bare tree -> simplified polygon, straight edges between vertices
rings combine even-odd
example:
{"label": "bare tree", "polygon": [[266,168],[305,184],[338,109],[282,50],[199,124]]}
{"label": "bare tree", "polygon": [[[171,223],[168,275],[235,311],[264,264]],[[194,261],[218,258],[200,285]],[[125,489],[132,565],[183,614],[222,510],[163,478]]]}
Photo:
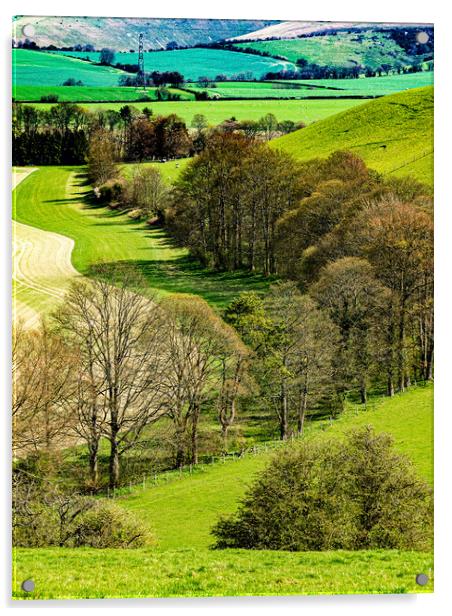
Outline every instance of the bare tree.
{"label": "bare tree", "polygon": [[39,330],[26,332],[20,327],[15,329],[13,347],[13,449],[15,453],[49,449],[61,442],[66,438],[74,419],[72,415],[67,413],[65,404],[72,391],[72,373],[74,350],[44,323]]}
{"label": "bare tree", "polygon": [[[160,418],[163,412],[161,401],[161,375],[165,368],[161,349],[159,325],[160,317],[159,311],[151,300],[132,291],[132,287],[143,286],[143,281],[136,279],[134,274],[129,271],[123,271],[121,280],[116,280],[114,287],[108,280],[78,281],[72,285],[66,297],[64,305],[55,316],[60,328],[79,347],[85,380],[80,383],[79,432],[90,443],[94,443],[99,433],[103,432],[110,442],[109,483],[111,488],[117,486],[120,478],[120,458],[128,450],[137,444],[146,426]],[[101,269],[100,274],[107,274]]]}
{"label": "bare tree", "polygon": [[196,296],[183,294],[171,296],[163,301],[161,305],[165,315],[165,332],[164,336],[168,366],[165,381],[166,409],[174,424],[176,439],[176,448],[175,463],[178,468],[188,461],[196,464],[198,460],[198,431],[200,415],[205,404],[213,399],[215,390],[218,386],[221,372],[219,368],[220,358],[230,351],[237,339],[232,329],[224,323],[220,317],[216,315],[204,300]]}

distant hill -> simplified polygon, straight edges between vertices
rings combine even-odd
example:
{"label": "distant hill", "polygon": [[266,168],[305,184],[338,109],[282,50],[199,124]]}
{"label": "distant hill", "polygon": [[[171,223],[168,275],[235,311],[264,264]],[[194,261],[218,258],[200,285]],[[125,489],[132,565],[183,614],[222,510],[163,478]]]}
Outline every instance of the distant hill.
{"label": "distant hill", "polygon": [[377,99],[312,124],[305,128],[272,141],[271,146],[288,152],[300,160],[307,160],[315,158],[325,158],[335,150],[350,150],[363,158],[369,167],[385,174],[410,175],[429,185],[433,185],[433,87],[413,89]]}
{"label": "distant hill", "polygon": [[[280,22],[265,20],[235,20],[201,19],[108,18],[104,17],[60,17],[38,16],[17,16],[13,22],[13,40],[17,43],[28,38],[40,46],[54,45],[58,47],[67,47],[77,45],[92,45],[97,49],[104,47],[112,47],[118,51],[136,50],[138,46],[138,34],[144,32],[145,49],[165,49],[168,43],[174,42],[181,46],[192,46],[199,43],[206,44],[246,34]],[[34,28],[34,36],[23,34],[23,28],[28,25]]]}
{"label": "distant hill", "polygon": [[240,35],[230,38],[238,41],[243,40],[263,40],[273,38],[280,38],[287,39],[294,38],[322,33],[328,33],[342,31],[352,29],[361,29],[392,28],[396,27],[400,28],[413,27],[431,27],[431,24],[418,24],[414,23],[408,24],[379,23],[359,22],[325,22],[303,21],[286,21],[284,22],[274,23],[250,33]]}

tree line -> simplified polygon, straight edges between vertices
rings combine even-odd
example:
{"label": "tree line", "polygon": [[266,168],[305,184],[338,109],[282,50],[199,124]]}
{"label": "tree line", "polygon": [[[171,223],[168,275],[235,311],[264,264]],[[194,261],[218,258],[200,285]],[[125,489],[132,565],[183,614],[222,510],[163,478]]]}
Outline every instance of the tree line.
{"label": "tree line", "polygon": [[80,105],[69,103],[61,103],[51,106],[47,111],[28,105],[13,103],[12,141],[13,165],[33,165],[84,164],[101,138],[103,146],[98,148],[96,156],[101,160],[103,156],[112,158],[116,162],[127,162],[170,159],[192,156],[204,149],[210,132],[238,132],[265,140],[293,131],[304,125],[289,121],[279,122],[273,114],[267,114],[257,121],[238,121],[234,118],[225,121],[216,128],[211,128],[206,117],[201,114],[195,114],[189,127],[176,113],[166,116],[154,115],[152,108],[146,107],[141,111],[132,105],[124,105],[119,110],[89,111]]}
{"label": "tree line", "polygon": [[[290,280],[327,312],[339,330],[340,350],[335,359],[337,394],[357,387],[364,403],[370,383],[385,381],[388,395],[404,390],[414,380],[432,379],[433,359],[433,229],[431,192],[427,187],[411,179],[385,178],[369,170],[361,159],[351,153],[337,152],[326,159],[300,164],[286,154],[235,134],[216,134],[204,150],[187,166],[176,183],[165,215],[168,228],[205,266],[220,270],[249,270]],[[241,164],[235,164],[239,151]]]}

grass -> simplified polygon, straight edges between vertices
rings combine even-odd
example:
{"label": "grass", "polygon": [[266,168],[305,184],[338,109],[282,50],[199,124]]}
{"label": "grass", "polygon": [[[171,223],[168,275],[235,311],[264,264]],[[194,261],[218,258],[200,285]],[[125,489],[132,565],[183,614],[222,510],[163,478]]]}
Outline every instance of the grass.
{"label": "grass", "polygon": [[[132,221],[126,214],[113,211],[89,202],[90,188],[84,177],[84,167],[42,167],[26,178],[16,189],[14,194],[13,217],[18,222],[68,237],[76,242],[72,253],[72,263],[76,270],[85,275],[90,275],[94,265],[101,263],[114,267],[118,262],[131,264],[138,268],[146,277],[151,289],[163,294],[174,292],[196,293],[205,298],[214,308],[222,309],[243,289],[265,290],[271,281],[260,275],[253,275],[243,272],[233,272],[217,273],[203,268],[183,249],[175,247],[166,233],[160,228],[151,228],[143,222]],[[177,163],[173,161],[168,165],[167,177],[175,173]],[[158,164],[159,169],[166,169],[165,164]]]}
{"label": "grass", "polygon": [[420,72],[412,74],[353,79],[330,79],[308,80],[282,80],[278,82],[217,82],[213,88],[203,88],[196,84],[190,85],[190,89],[196,91],[207,91],[212,96],[216,96],[222,99],[234,99],[238,98],[251,99],[259,98],[290,99],[305,99],[322,97],[327,98],[357,97],[370,98],[389,94],[407,89],[433,85],[433,72]]}
{"label": "grass", "polygon": [[111,67],[99,66],[70,57],[43,52],[20,49],[12,49],[13,81],[13,97],[16,98],[16,85],[25,86],[61,86],[69,78],[81,80],[85,86],[114,86],[118,85],[119,78],[124,72]]}
{"label": "grass", "polygon": [[[217,125],[227,119],[234,117],[238,120],[257,120],[269,113],[273,113],[279,121],[288,120],[299,122],[311,123],[349,109],[361,104],[361,100],[347,100],[334,99],[330,100],[247,100],[191,101],[180,101],[147,103],[134,103],[133,106],[139,110],[149,106],[155,115],[161,115],[165,116],[173,113],[178,115],[190,126],[195,114],[204,114],[210,125]],[[83,107],[89,110],[103,110],[112,109],[118,111],[125,103],[82,103]],[[33,103],[37,108],[45,110],[50,108],[52,104],[42,103]]]}
{"label": "grass", "polygon": [[[433,85],[434,74],[431,70],[422,72],[398,75],[391,75],[387,76],[352,79],[324,79],[302,80],[292,80],[290,84],[307,87],[314,88],[310,93],[318,96],[323,94],[327,96],[365,96],[372,97],[386,95],[409,89]],[[280,83],[284,86],[287,82],[282,81]]]}
{"label": "grass", "polygon": [[[14,559],[14,598],[76,598],[259,595],[432,592],[432,580],[424,588],[416,585],[414,576],[423,571],[432,578],[433,559],[431,554],[419,552],[379,551],[300,553],[234,550],[210,551],[210,529],[220,514],[234,511],[239,500],[254,477],[268,462],[274,450],[270,448],[260,453],[199,468],[191,475],[183,475],[163,485],[135,489],[129,497],[116,498],[116,502],[148,523],[158,537],[158,549],[121,550],[65,549],[16,549]],[[432,385],[411,389],[390,399],[380,399],[367,410],[352,405],[336,422],[318,422],[309,424],[305,438],[323,438],[340,434],[345,430],[365,423],[374,425],[377,430],[391,433],[399,450],[410,456],[423,476],[432,480]],[[19,589],[20,583],[27,578],[35,579],[36,589],[30,596]]]}
{"label": "grass", "polygon": [[[50,95],[54,95],[58,97],[58,102],[100,102],[105,101],[136,102],[147,98],[152,101],[157,101],[157,88],[149,88],[144,89],[140,88],[116,86],[117,87],[77,86],[16,85],[14,91],[15,101],[40,101],[41,97]],[[184,91],[170,88],[169,91],[180,96],[182,100],[190,100],[194,99],[194,95]]]}
{"label": "grass", "polygon": [[336,150],[349,150],[362,157],[368,166],[383,174],[410,175],[432,187],[433,183],[433,87],[427,87],[407,91],[380,98],[366,103],[273,141],[270,145],[290,153],[302,161],[317,158],[324,158]]}
{"label": "grass", "polygon": [[[276,71],[293,68],[292,62],[282,61],[250,54],[215,49],[194,48],[181,50],[148,52],[144,53],[145,71],[178,71],[188,80],[196,80],[201,76],[206,76],[213,79],[217,74],[224,74],[228,76],[248,72],[252,74],[254,78],[259,78],[268,71]],[[137,64],[137,53],[121,52],[116,54],[114,62],[124,64]],[[56,55],[62,55],[88,58],[95,62],[99,61],[99,52],[56,52]]]}
{"label": "grass", "polygon": [[[148,549],[116,550],[50,548],[45,549],[17,549],[15,553],[13,589],[15,599],[137,598],[154,597],[196,597],[215,596],[341,594],[402,593],[433,592],[433,581],[423,588],[416,584],[415,577],[420,571],[431,575],[433,560],[430,554],[415,552],[382,551],[302,553],[232,550],[217,552],[192,550],[162,551]],[[22,581],[29,578],[34,580],[37,589],[32,593],[26,593],[19,589]]]}
{"label": "grass", "polygon": [[271,55],[284,57],[295,63],[300,58],[304,58],[310,63],[317,64],[322,66],[351,67],[359,65],[375,69],[379,68],[382,64],[389,64],[393,66],[404,65],[411,65],[415,57],[407,54],[391,37],[389,33],[370,31],[356,33],[341,32],[338,36],[327,35],[295,39],[262,41],[247,43],[238,43],[234,46],[244,49],[248,47]]}

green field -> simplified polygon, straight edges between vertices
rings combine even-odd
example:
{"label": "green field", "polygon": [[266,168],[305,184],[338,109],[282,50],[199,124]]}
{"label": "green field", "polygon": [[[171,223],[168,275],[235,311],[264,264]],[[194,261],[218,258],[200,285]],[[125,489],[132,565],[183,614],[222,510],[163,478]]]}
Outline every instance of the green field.
{"label": "green field", "polygon": [[368,166],[384,174],[393,174],[399,176],[410,175],[429,185],[433,185],[433,87],[426,87],[395,94],[362,104],[351,110],[331,117],[306,128],[282,137],[271,142],[271,146],[290,153],[300,160],[326,157],[336,150],[350,150],[363,158]]}
{"label": "green field", "polygon": [[210,88],[203,88],[196,84],[190,85],[190,89],[198,92],[207,91],[211,96],[223,99],[240,98],[269,98],[300,99],[312,97],[334,98],[339,97],[374,97],[386,95],[407,89],[433,85],[433,72],[421,72],[412,74],[352,79],[293,80],[282,80],[278,82],[219,82]]}
{"label": "green field", "polygon": [[119,77],[125,73],[112,67],[98,66],[67,56],[22,49],[12,49],[13,74],[12,85],[13,97],[16,97],[15,89],[16,85],[25,86],[61,86],[69,78],[81,80],[85,86],[118,86]]}
{"label": "green field", "polygon": [[[167,234],[161,228],[151,228],[144,223],[131,220],[127,215],[91,203],[88,197],[91,191],[85,180],[83,167],[43,167],[28,176],[14,191],[13,218],[18,222],[47,231],[51,231],[72,239],[76,243],[72,252],[72,265],[83,274],[89,274],[92,266],[99,263],[114,265],[119,262],[133,264],[145,275],[151,288],[163,293],[177,292],[198,293],[215,307],[222,308],[244,289],[265,290],[271,281],[260,275],[253,275],[241,272],[230,272],[218,273],[204,269],[188,255],[187,251],[173,246]],[[178,165],[185,162],[172,161],[166,165],[156,163],[167,178],[174,177]],[[27,297],[22,300],[27,304]]]}
{"label": "green field", "polygon": [[389,33],[370,31],[356,33],[341,32],[338,36],[326,35],[294,39],[261,41],[235,44],[239,48],[250,48],[276,56],[283,57],[290,61],[295,62],[300,58],[305,58],[308,62],[322,66],[351,67],[359,65],[377,69],[383,64],[389,64],[393,66],[404,66],[411,65],[413,57],[408,55],[391,37]]}
{"label": "green field", "polygon": [[[15,599],[52,599],[119,598],[275,595],[405,593],[433,592],[433,582],[422,588],[415,583],[416,573],[425,571],[430,577],[434,559],[430,554],[417,552],[381,551],[308,553],[272,552],[265,551],[252,553],[241,550],[216,552],[195,550],[165,551],[137,549],[126,551],[106,549],[102,550],[89,549],[50,548],[46,549],[15,549],[13,586]],[[35,581],[36,589],[32,594],[20,590],[21,581],[30,578]]]}
{"label": "green field", "polygon": [[[315,88],[311,92],[318,96],[320,91],[324,91],[329,96],[367,96],[369,97],[387,95],[409,89],[434,85],[434,75],[433,71],[425,71],[423,72],[413,73],[402,75],[393,75],[377,77],[363,77],[356,79],[329,79],[295,80],[290,81],[290,84]],[[282,80],[280,83],[284,86],[287,82]]]}
{"label": "green field", "polygon": [[[183,475],[163,485],[136,489],[131,495],[115,499],[117,503],[132,511],[151,526],[160,542],[156,550],[104,550],[55,548],[41,549],[16,549],[14,563],[14,588],[16,598],[51,598],[176,596],[356,593],[383,593],[432,592],[432,581],[425,587],[416,586],[415,579],[416,573],[425,572],[432,578],[433,559],[430,554],[421,552],[375,551],[307,553],[232,550],[210,551],[210,528],[220,514],[234,511],[240,498],[254,477],[268,462],[273,448],[263,452],[202,467],[191,475]],[[308,425],[306,438],[326,438],[357,425],[372,424],[377,430],[391,433],[399,450],[410,456],[423,476],[432,481],[433,387],[416,387],[391,399],[379,399],[366,410],[351,405],[346,413],[330,426],[328,422],[318,422]],[[35,581],[37,590],[32,595],[25,595],[19,588],[21,581],[31,576]]]}
{"label": "green field", "polygon": [[[189,81],[197,80],[201,76],[206,76],[213,79],[217,74],[224,74],[229,77],[239,73],[251,72],[254,78],[259,78],[268,71],[278,71],[295,67],[291,62],[276,60],[255,55],[215,49],[194,48],[181,50],[167,51],[145,52],[144,57],[145,71],[178,71]],[[116,53],[114,63],[137,64],[137,53],[121,52]],[[98,62],[100,53],[96,52],[56,52],[55,55],[63,55],[84,58],[88,57],[92,62]]]}
{"label": "green field", "polygon": [[[223,101],[182,101],[147,103],[134,103],[134,107],[138,109],[150,107],[155,115],[161,115],[178,114],[189,126],[195,114],[201,114],[205,115],[210,125],[216,125],[232,117],[238,120],[257,120],[268,113],[274,114],[279,121],[290,120],[297,122],[302,121],[306,123],[310,123],[351,108],[363,102],[359,100],[349,100],[333,99],[331,100],[257,100],[249,101],[245,100]],[[118,111],[125,103],[81,103],[84,108],[91,110],[102,110],[113,109]],[[40,109],[48,109],[53,105],[45,103],[33,104]]]}
{"label": "green field", "polygon": [[[19,101],[40,101],[41,97],[55,94],[58,98],[58,102],[92,102],[113,101],[130,102],[139,101],[148,98],[155,102],[157,95],[157,88],[145,88],[147,89],[120,86],[114,87],[78,86],[40,86],[16,85],[14,92],[15,100]],[[170,88],[169,92],[176,94],[183,100],[194,100],[194,95],[184,91]]]}

